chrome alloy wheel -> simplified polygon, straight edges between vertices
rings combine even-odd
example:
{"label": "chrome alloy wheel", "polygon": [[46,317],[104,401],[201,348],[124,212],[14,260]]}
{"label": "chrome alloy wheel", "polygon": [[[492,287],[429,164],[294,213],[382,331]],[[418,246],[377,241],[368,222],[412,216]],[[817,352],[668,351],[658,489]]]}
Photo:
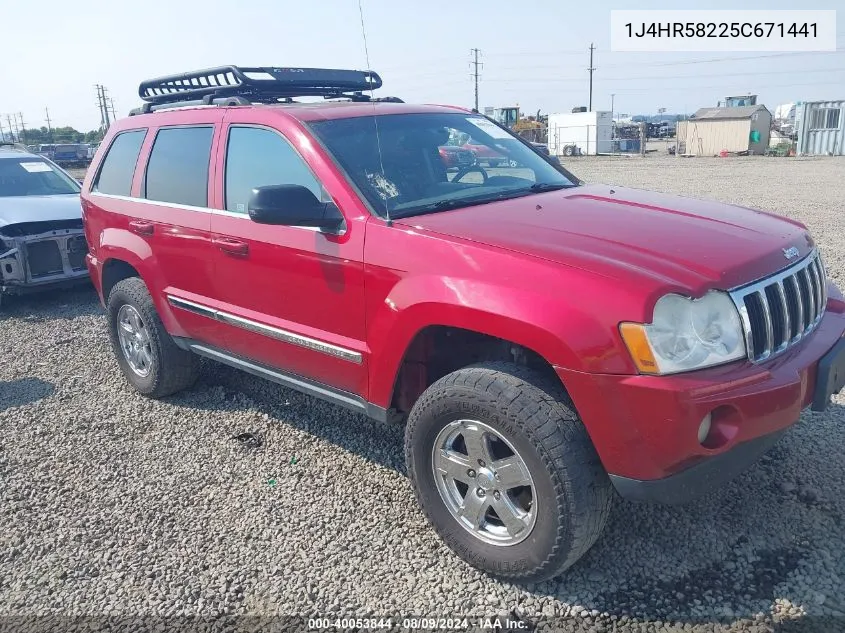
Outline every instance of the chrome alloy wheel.
{"label": "chrome alloy wheel", "polygon": [[152,357],[151,342],[149,332],[138,311],[132,305],[125,304],[118,310],[117,321],[118,335],[121,349],[128,364],[134,373],[141,377],[149,376],[152,366]]}
{"label": "chrome alloy wheel", "polygon": [[515,545],[528,537],[534,526],[537,515],[536,489],[527,466],[511,443],[489,425],[473,420],[457,420],[444,427],[436,437],[433,447],[432,462],[437,489],[448,510],[461,526],[477,538],[487,543],[502,546]]}

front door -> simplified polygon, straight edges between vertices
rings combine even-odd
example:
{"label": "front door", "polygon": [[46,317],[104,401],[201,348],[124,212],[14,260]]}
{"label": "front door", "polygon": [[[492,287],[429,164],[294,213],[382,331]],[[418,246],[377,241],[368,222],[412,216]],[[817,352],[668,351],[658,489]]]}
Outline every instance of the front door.
{"label": "front door", "polygon": [[[253,187],[278,184],[301,184],[325,201],[333,197],[290,141],[278,131],[258,125],[231,123],[225,126],[221,146],[223,171],[220,210],[213,213],[211,230],[215,265],[214,276],[221,320],[228,325],[225,344],[232,353],[357,395],[366,395],[366,366],[364,334],[363,240],[366,217],[346,218],[346,228],[342,235],[325,234],[309,228],[256,224],[247,215],[248,200]],[[342,198],[333,198],[343,212]]]}

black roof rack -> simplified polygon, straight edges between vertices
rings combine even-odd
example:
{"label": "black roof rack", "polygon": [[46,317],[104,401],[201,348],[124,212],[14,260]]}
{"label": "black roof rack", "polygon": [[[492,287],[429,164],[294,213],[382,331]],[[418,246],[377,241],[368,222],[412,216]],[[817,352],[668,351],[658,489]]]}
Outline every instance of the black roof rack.
{"label": "black roof rack", "polygon": [[272,67],[241,67],[230,65],[150,79],[142,82],[139,87],[139,95],[145,102],[141,108],[133,110],[130,114],[139,114],[159,109],[188,105],[247,105],[253,103],[270,103],[291,102],[294,97],[322,97],[326,99],[347,99],[353,101],[382,101],[403,102],[395,97],[375,99],[363,93],[382,87],[382,80],[374,71],[304,68]]}

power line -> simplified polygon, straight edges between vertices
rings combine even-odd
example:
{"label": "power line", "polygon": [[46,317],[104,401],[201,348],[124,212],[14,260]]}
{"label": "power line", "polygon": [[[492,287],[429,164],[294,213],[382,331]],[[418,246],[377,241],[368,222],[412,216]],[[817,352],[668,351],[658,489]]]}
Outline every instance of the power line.
{"label": "power line", "polygon": [[498,53],[488,54],[487,57],[506,57],[510,58],[519,57],[543,57],[545,58],[563,56],[573,56],[577,55],[579,56],[583,54],[583,49],[570,49],[565,50],[542,52],[527,52],[505,53]]}
{"label": "power line", "polygon": [[[703,75],[673,75],[645,76],[603,77],[603,81],[639,81],[643,80],[684,79],[716,78],[724,77],[743,76],[783,75],[784,71],[772,71],[757,72],[753,71],[736,73],[722,73]],[[485,79],[489,82],[540,82],[577,83],[583,80],[579,78],[529,77],[520,76],[512,78],[501,78]],[[822,73],[845,72],[845,68],[824,68],[800,71],[802,75],[812,73]]]}
{"label": "power line", "polygon": [[[841,81],[830,81],[828,82],[786,83],[755,85],[755,90],[759,89],[784,88],[816,86],[842,86]],[[733,86],[729,84],[723,84],[714,86],[695,86],[695,90],[708,91],[728,91],[745,90],[746,86],[741,87]],[[654,92],[654,88],[618,88],[614,90],[616,95],[633,93],[650,92]],[[691,88],[690,86],[669,86],[660,88],[660,92],[680,91],[689,92]],[[524,88],[515,87],[513,90],[503,89],[503,93],[519,92],[524,95]]]}
{"label": "power line", "polygon": [[642,67],[660,67],[684,65],[692,65],[705,63],[732,62],[790,56],[807,55],[824,55],[834,53],[840,53],[844,51],[799,51],[797,52],[786,52],[747,56],[739,56],[692,60],[684,60],[673,62],[662,62],[642,64],[610,64],[606,66],[616,68],[634,65]]}
{"label": "power line", "polygon": [[470,49],[474,56],[474,60],[472,63],[474,66],[473,79],[474,77],[474,97],[475,111],[478,111],[479,107],[479,52],[480,52],[478,48]]}

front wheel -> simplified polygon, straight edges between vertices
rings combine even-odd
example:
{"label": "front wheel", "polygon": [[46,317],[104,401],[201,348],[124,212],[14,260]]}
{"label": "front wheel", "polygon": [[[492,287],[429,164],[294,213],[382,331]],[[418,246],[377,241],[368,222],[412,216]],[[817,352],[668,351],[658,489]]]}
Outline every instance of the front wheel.
{"label": "front wheel", "polygon": [[470,564],[505,580],[538,581],[554,577],[575,563],[597,540],[608,518],[612,488],[593,446],[568,397],[559,386],[527,368],[510,363],[484,363],[453,372],[430,386],[411,410],[406,431],[405,449],[409,473],[418,499],[429,520],[446,544]]}

